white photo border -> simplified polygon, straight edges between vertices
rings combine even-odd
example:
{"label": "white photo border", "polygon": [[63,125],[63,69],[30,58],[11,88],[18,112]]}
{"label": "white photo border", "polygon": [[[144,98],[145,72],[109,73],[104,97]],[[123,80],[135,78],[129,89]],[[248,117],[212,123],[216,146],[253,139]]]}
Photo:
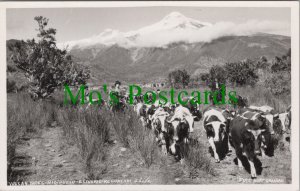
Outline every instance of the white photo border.
{"label": "white photo border", "polygon": [[[2,90],[0,93],[0,106],[1,110],[0,115],[1,124],[0,141],[0,190],[86,190],[173,190],[171,191],[180,190],[228,190],[232,191],[239,190],[262,190],[266,191],[271,190],[299,190],[299,2],[297,1],[124,1],[80,2],[0,2],[0,59],[1,63],[0,72],[0,82]],[[57,185],[23,186],[7,186],[7,138],[7,104],[6,81],[6,8],[77,8],[116,7],[146,7],[148,6],[167,6],[198,7],[286,7],[291,9],[291,42],[292,70],[291,68],[292,78],[291,84],[292,122],[291,144],[292,160],[291,166],[292,174],[292,184],[258,184],[204,185]]]}

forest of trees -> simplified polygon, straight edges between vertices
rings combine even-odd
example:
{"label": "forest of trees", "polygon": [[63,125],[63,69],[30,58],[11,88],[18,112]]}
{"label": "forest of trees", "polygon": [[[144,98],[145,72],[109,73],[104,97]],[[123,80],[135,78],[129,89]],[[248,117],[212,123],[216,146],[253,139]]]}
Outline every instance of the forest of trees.
{"label": "forest of trees", "polygon": [[242,61],[234,62],[227,63],[223,65],[213,65],[210,69],[208,73],[201,74],[200,76],[195,79],[192,79],[186,70],[177,70],[169,73],[168,78],[169,83],[171,87],[180,88],[191,87],[191,81],[202,81],[206,86],[211,86],[212,82],[217,80],[221,84],[231,85],[235,87],[240,86],[250,86],[261,85],[267,88],[275,95],[290,94],[291,88],[291,49],[287,53],[280,57],[275,57],[274,59],[270,60],[263,56],[256,60],[246,59]]}

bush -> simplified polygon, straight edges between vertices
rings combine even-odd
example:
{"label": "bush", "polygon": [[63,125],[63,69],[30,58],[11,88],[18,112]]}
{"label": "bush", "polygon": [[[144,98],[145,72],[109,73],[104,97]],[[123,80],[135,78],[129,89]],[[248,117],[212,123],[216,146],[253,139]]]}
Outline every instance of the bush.
{"label": "bush", "polygon": [[238,85],[242,86],[243,85],[251,85],[251,86],[255,85],[258,80],[257,69],[254,62],[248,59],[248,60],[242,62],[228,63],[225,65],[225,69],[227,74],[227,77],[230,82],[235,83]]}
{"label": "bush", "polygon": [[289,72],[283,72],[285,71],[281,72],[273,73],[270,77],[266,79],[265,84],[266,87],[275,95],[290,95],[291,91],[291,76]]}
{"label": "bush", "polygon": [[291,53],[289,49],[289,52],[281,57],[275,57],[275,58],[271,66],[271,74],[266,78],[265,83],[265,87],[266,87],[275,95],[290,95],[291,91],[291,59],[290,55]]}
{"label": "bush", "polygon": [[225,69],[221,66],[213,65],[215,66],[212,66],[209,72],[209,79],[208,79],[210,83],[209,85],[211,86],[212,85],[211,83],[217,79],[219,83],[224,84],[226,83],[227,74]]}
{"label": "bush", "polygon": [[168,77],[169,85],[170,83],[171,87],[173,87],[177,89],[183,87],[181,88],[185,88],[189,84],[190,80],[190,76],[187,72],[186,70],[177,70],[175,71],[174,71],[170,73],[169,73]]}

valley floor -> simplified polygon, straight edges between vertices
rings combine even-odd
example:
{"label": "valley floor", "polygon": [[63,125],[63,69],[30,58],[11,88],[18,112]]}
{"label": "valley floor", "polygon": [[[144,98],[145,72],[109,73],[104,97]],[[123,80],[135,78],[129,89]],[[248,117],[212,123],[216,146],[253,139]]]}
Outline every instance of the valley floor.
{"label": "valley floor", "polygon": [[[149,168],[129,149],[123,148],[118,140],[106,145],[109,150],[109,154],[105,160],[105,164],[98,164],[94,170],[98,176],[97,178],[87,174],[82,164],[84,164],[80,157],[79,152],[75,145],[68,144],[62,134],[62,129],[58,126],[57,126],[42,129],[41,135],[28,140],[24,140],[18,144],[16,152],[17,159],[13,166],[14,171],[20,178],[20,180],[34,184],[58,184],[54,181],[74,181],[73,184],[88,184],[88,180],[101,179],[100,184],[229,184],[252,183],[283,183],[291,183],[291,154],[287,145],[282,149],[276,149],[274,157],[258,158],[262,163],[262,171],[256,180],[250,180],[250,174],[245,170],[239,170],[234,161],[235,155],[234,151],[219,163],[214,163],[214,159],[210,156],[215,171],[214,175],[210,175],[203,171],[195,173],[189,171],[185,165],[181,165],[180,162],[176,162],[173,156],[167,156],[163,161],[155,161]],[[201,122],[195,124],[195,136],[207,145],[207,155],[210,155],[208,151],[208,145]],[[120,181],[118,182],[106,182],[108,181]],[[35,181],[43,181],[39,183]]]}

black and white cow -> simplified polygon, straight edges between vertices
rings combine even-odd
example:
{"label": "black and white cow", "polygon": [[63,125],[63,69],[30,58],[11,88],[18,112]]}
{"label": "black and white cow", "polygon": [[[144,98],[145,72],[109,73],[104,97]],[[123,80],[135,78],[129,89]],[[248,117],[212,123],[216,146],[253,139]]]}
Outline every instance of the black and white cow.
{"label": "black and white cow", "polygon": [[167,121],[167,127],[166,125],[167,131],[166,136],[166,140],[168,143],[168,150],[169,150],[171,154],[175,155],[182,164],[184,160],[185,150],[185,149],[188,143],[189,133],[189,124],[187,120],[185,119],[181,120],[181,119],[176,118],[171,122]]}
{"label": "black and white cow", "polygon": [[188,123],[189,127],[189,129],[188,129],[191,134],[194,130],[193,128],[194,124],[194,120],[195,116],[193,116],[188,108],[184,107],[181,105],[179,105],[179,106],[175,108],[174,114],[170,120],[167,122],[171,123],[175,120],[177,119],[182,122],[186,121]]}
{"label": "black and white cow", "polygon": [[167,150],[165,144],[165,136],[167,132],[166,123],[167,116],[171,115],[162,108],[157,108],[153,115],[151,116],[150,117],[151,125],[156,137],[156,141],[161,144],[162,144],[162,151],[165,156],[167,154]]}
{"label": "black and white cow", "polygon": [[[229,125],[227,121],[227,120],[222,113],[222,110],[221,110],[217,108],[209,108],[204,111],[203,119],[204,117],[203,125],[207,135],[208,141],[212,149],[216,162],[219,163],[220,159],[219,155],[217,151],[216,144],[220,145],[220,149],[221,148],[223,153],[226,153],[230,147],[229,144]],[[224,141],[226,137],[227,139],[226,144],[224,144]]]}

